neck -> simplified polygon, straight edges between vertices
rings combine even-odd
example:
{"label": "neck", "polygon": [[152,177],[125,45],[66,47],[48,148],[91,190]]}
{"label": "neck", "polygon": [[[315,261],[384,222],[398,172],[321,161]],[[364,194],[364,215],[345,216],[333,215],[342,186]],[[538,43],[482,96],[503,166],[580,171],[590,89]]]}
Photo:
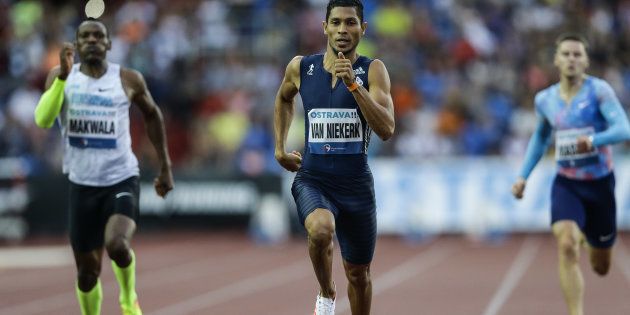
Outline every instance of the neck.
{"label": "neck", "polygon": [[81,62],[80,69],[80,71],[86,75],[91,77],[98,78],[102,76],[107,71],[108,65],[106,61],[104,60],[98,60],[100,61],[93,62],[87,63],[89,62]]}
{"label": "neck", "polygon": [[578,76],[572,76],[570,77],[566,76],[562,76],[560,82],[560,87],[562,91],[570,93],[579,90],[584,80],[585,76],[586,75],[580,75]]}
{"label": "neck", "polygon": [[[330,73],[332,69],[334,64],[334,60],[338,59],[338,53],[329,46],[328,46],[327,50],[324,55],[324,59],[323,61],[324,65],[324,69],[328,70]],[[345,58],[350,60],[353,65],[356,60],[357,60],[359,56],[356,52],[356,49],[353,49],[353,50],[347,53],[343,53]]]}

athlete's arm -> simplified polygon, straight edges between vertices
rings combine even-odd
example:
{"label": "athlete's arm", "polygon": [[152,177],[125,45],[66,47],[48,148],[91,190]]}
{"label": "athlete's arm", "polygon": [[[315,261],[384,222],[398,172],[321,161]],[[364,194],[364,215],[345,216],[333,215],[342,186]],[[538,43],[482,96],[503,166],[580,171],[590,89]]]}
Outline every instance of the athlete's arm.
{"label": "athlete's arm", "polygon": [[36,125],[41,128],[48,128],[52,127],[56,118],[60,113],[64,100],[64,95],[65,81],[73,64],[74,54],[74,46],[70,43],[64,43],[60,53],[60,65],[53,68],[48,74],[45,85],[46,90],[42,95],[35,109],[34,116]]}
{"label": "athlete's arm", "polygon": [[[389,76],[385,66],[380,60],[376,59],[371,62],[368,76],[369,84],[369,91],[361,86],[354,90],[352,93],[370,127],[381,139],[386,140],[392,136],[395,128],[394,111],[392,98],[390,93],[391,85]],[[341,53],[335,64],[335,72],[337,76],[343,79],[345,84],[349,86],[354,82],[355,78],[351,63]]]}
{"label": "athlete's arm", "polygon": [[544,154],[551,140],[552,127],[546,119],[540,114],[538,118],[537,126],[535,131],[531,137],[527,148],[524,161],[518,178],[512,187],[512,194],[518,199],[522,198],[525,187],[526,181],[529,176],[536,165],[540,160]]}
{"label": "athlete's arm", "polygon": [[145,120],[147,133],[150,140],[156,150],[160,164],[160,173],[154,181],[155,190],[159,196],[164,197],[169,191],[173,189],[173,180],[171,168],[171,163],[166,142],[165,128],[163,118],[161,111],[153,99],[147,87],[143,76],[137,71],[123,68],[121,71],[121,78],[125,91],[131,102],[137,105],[141,111]]}
{"label": "athlete's arm", "polygon": [[594,134],[592,140],[592,146],[596,147],[599,146],[617,143],[626,140],[630,140],[630,124],[621,104],[615,94],[611,86],[607,84],[601,85],[600,94],[600,111],[608,123],[608,128],[601,132]]}
{"label": "athlete's arm", "polygon": [[299,90],[300,80],[300,63],[303,56],[296,56],[288,64],[285,71],[285,75],[279,88],[275,99],[274,120],[275,152],[275,157],[281,166],[288,170],[293,172],[298,170],[301,166],[301,154],[296,151],[289,153],[286,152],[285,147],[287,136],[294,113],[294,98],[297,94]]}

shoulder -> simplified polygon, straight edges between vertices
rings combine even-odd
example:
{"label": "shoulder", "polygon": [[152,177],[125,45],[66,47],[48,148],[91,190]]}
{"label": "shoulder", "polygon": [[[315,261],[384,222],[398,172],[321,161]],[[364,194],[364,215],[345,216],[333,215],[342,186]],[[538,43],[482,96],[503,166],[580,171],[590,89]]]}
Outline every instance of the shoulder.
{"label": "shoulder", "polygon": [[603,96],[614,95],[614,91],[611,85],[606,81],[600,78],[592,76],[587,76],[587,80],[591,81],[596,94],[601,97]]}
{"label": "shoulder", "polygon": [[294,57],[293,57],[286,67],[285,75],[288,77],[299,76],[301,63],[304,58],[304,56],[299,55]]}
{"label": "shoulder", "polygon": [[382,71],[386,71],[386,68],[384,63],[379,59],[372,59],[366,58],[368,61],[370,65],[369,68],[371,70]]}
{"label": "shoulder", "polygon": [[548,87],[537,92],[534,99],[536,104],[540,103],[551,97],[556,93],[557,93],[558,85],[557,83]]}
{"label": "shoulder", "polygon": [[138,71],[134,69],[123,67],[121,65],[120,70],[120,77],[123,84],[123,86],[128,86],[134,88],[145,85],[145,81],[143,75]]}

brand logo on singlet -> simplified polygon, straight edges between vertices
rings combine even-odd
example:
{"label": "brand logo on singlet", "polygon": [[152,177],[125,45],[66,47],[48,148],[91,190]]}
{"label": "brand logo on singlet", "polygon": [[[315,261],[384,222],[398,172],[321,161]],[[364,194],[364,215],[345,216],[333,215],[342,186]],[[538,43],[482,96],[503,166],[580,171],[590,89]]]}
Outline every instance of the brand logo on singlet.
{"label": "brand logo on singlet", "polygon": [[358,85],[363,86],[363,82],[360,77],[356,76],[355,79],[355,81]]}
{"label": "brand logo on singlet", "polygon": [[307,75],[311,76],[313,75],[314,65],[315,64],[310,64],[309,69],[307,72]]}
{"label": "brand logo on singlet", "polygon": [[361,68],[363,67],[360,67],[356,69],[353,69],[355,75],[364,74],[365,74],[365,71]]}

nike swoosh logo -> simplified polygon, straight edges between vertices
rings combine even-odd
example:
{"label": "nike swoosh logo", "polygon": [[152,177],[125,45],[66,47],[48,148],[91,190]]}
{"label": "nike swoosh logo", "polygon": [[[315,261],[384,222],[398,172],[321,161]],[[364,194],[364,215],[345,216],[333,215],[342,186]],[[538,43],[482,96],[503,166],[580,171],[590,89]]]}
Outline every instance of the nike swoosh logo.
{"label": "nike swoosh logo", "polygon": [[115,198],[120,198],[126,196],[133,197],[133,194],[129,192],[123,192],[116,194]]}
{"label": "nike swoosh logo", "polygon": [[104,92],[109,90],[112,88],[98,88],[99,93],[100,92]]}
{"label": "nike swoosh logo", "polygon": [[599,239],[600,242],[605,242],[611,239],[614,235],[614,233],[611,233],[611,234],[600,236]]}

